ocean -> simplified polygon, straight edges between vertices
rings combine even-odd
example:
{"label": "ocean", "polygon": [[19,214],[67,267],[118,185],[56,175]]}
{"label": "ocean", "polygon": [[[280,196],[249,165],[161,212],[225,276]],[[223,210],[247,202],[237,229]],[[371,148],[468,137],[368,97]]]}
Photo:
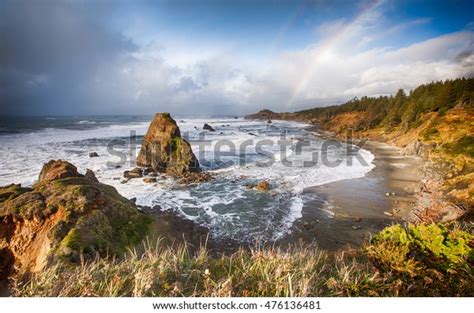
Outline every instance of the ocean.
{"label": "ocean", "polygon": [[[87,168],[93,170],[100,182],[114,186],[125,198],[136,198],[137,204],[176,212],[182,216],[208,228],[212,237],[247,242],[276,240],[289,233],[292,223],[300,217],[304,204],[318,197],[316,193],[304,193],[305,188],[345,179],[361,177],[367,174],[373,167],[374,156],[368,151],[334,141],[326,141],[307,129],[309,125],[287,121],[256,121],[230,117],[175,117],[182,134],[190,143],[203,168],[215,174],[215,178],[211,182],[190,186],[177,185],[174,180],[163,176],[155,184],[148,184],[139,179],[122,182],[123,172],[134,167],[134,160],[139,151],[141,141],[153,116],[81,116],[69,117],[0,118],[0,186],[16,182],[29,187],[36,181],[43,164],[52,159],[61,159],[72,162],[83,174]],[[271,186],[270,192],[262,192],[246,187],[266,179]],[[324,207],[326,218],[333,217],[330,204]],[[214,132],[202,130],[204,123],[208,123],[214,128]],[[96,152],[99,157],[89,157],[90,152]]]}

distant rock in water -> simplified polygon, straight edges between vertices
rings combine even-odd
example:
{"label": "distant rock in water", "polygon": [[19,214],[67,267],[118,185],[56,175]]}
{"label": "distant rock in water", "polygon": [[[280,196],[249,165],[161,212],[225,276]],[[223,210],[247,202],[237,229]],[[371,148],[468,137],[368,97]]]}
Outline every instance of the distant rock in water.
{"label": "distant rock in water", "polygon": [[98,254],[103,256],[124,253],[129,246],[139,243],[147,233],[152,219],[139,212],[135,204],[120,195],[113,187],[99,183],[92,171],[88,170],[85,175],[79,174],[75,166],[65,161],[58,160],[49,162],[43,166],[37,183],[31,188],[25,188],[18,184],[13,184],[0,188],[0,280],[16,274],[21,275],[31,272],[37,272],[61,259],[79,263],[81,254],[86,258],[93,258]]}
{"label": "distant rock in water", "polygon": [[216,130],[211,126],[209,124],[205,123],[203,127],[203,130],[214,131]]}
{"label": "distant rock in water", "polygon": [[265,191],[269,191],[270,187],[270,183],[269,185],[268,181],[262,180],[264,181],[260,181],[256,186],[256,189],[260,191],[267,192]]}
{"label": "distant rock in water", "polygon": [[90,154],[89,152],[89,157],[92,157],[90,158],[95,157],[99,157],[98,153],[96,152],[91,152]]}
{"label": "distant rock in water", "polygon": [[186,140],[181,137],[179,128],[173,118],[167,113],[157,113],[152,121],[144,138],[140,152],[137,159],[137,165],[142,167],[151,168],[156,172],[163,172],[173,176],[181,176],[186,173],[191,172],[200,172],[200,165],[192,150],[190,145]]}

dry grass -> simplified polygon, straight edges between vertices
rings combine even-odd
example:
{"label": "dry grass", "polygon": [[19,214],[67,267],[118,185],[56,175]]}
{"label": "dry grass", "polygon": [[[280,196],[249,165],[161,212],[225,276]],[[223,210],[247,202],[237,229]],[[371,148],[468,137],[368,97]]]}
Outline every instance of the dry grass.
{"label": "dry grass", "polygon": [[[439,257],[431,259],[425,250],[421,259],[417,257],[417,245],[404,241],[402,248],[397,241],[404,230],[397,228],[387,230],[365,247],[353,252],[332,254],[313,247],[296,247],[285,251],[275,248],[257,248],[250,250],[240,250],[228,256],[211,257],[205,247],[191,255],[185,247],[173,248],[165,247],[158,241],[156,245],[145,244],[143,254],[132,250],[122,259],[99,258],[76,265],[61,263],[33,276],[31,280],[24,284],[16,283],[14,287],[14,295],[19,296],[289,296],[399,296],[422,295],[426,296],[451,295],[473,296],[473,284],[472,263],[472,235],[465,231],[461,237],[458,229],[455,236],[449,235],[452,242],[462,237],[464,241],[457,243],[456,249],[462,245],[463,250],[456,250],[460,262],[444,271],[438,266],[443,259]],[[432,265],[434,259],[438,265]],[[467,237],[471,242],[464,242]]]}

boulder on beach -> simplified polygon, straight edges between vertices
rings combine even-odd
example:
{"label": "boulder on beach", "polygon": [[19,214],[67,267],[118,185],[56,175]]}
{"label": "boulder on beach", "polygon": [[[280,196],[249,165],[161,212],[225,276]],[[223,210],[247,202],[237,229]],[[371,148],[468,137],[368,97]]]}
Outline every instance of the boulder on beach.
{"label": "boulder on beach", "polygon": [[186,173],[193,172],[200,172],[200,167],[199,162],[193,152],[189,143],[181,137],[180,131],[174,119],[167,113],[157,113],[151,123],[143,140],[141,149],[137,159],[137,165],[142,167],[149,168],[156,172],[163,172],[173,176],[181,176]]}
{"label": "boulder on beach", "polygon": [[203,127],[203,130],[214,131],[216,130],[211,126],[209,124],[205,123]]}
{"label": "boulder on beach", "polygon": [[2,268],[0,272],[0,280],[15,274],[22,275],[31,272],[37,272],[59,259],[75,262],[80,262],[80,255],[86,258],[92,258],[98,255],[112,255],[125,252],[128,246],[138,244],[147,233],[152,219],[139,212],[135,204],[123,197],[112,187],[98,182],[93,173],[89,171],[84,175],[78,173],[75,166],[65,161],[58,160],[49,162],[43,166],[37,183],[31,188],[25,188],[18,184],[13,184],[0,188],[0,264]]}

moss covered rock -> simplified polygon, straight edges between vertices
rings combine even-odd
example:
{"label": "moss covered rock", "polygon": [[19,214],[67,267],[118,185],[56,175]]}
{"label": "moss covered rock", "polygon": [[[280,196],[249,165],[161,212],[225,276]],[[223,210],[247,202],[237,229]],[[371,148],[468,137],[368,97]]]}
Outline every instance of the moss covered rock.
{"label": "moss covered rock", "polygon": [[[18,197],[18,196],[31,190],[31,188],[25,188],[23,187],[19,184],[12,184],[2,187],[0,187],[0,205],[6,201]],[[0,215],[2,215],[2,213],[0,210]]]}
{"label": "moss covered rock", "polygon": [[80,175],[72,164],[62,161],[55,161],[47,163],[41,172],[40,179],[31,189],[15,185],[0,187],[0,258],[5,257],[12,261],[10,270],[2,269],[2,272],[12,272],[14,267],[21,273],[39,271],[59,258],[77,262],[79,254],[90,257],[97,255],[113,255],[125,252],[127,247],[139,243],[147,233],[152,220],[138,211],[135,204],[120,195],[113,187],[99,183],[92,173],[86,176]]}

